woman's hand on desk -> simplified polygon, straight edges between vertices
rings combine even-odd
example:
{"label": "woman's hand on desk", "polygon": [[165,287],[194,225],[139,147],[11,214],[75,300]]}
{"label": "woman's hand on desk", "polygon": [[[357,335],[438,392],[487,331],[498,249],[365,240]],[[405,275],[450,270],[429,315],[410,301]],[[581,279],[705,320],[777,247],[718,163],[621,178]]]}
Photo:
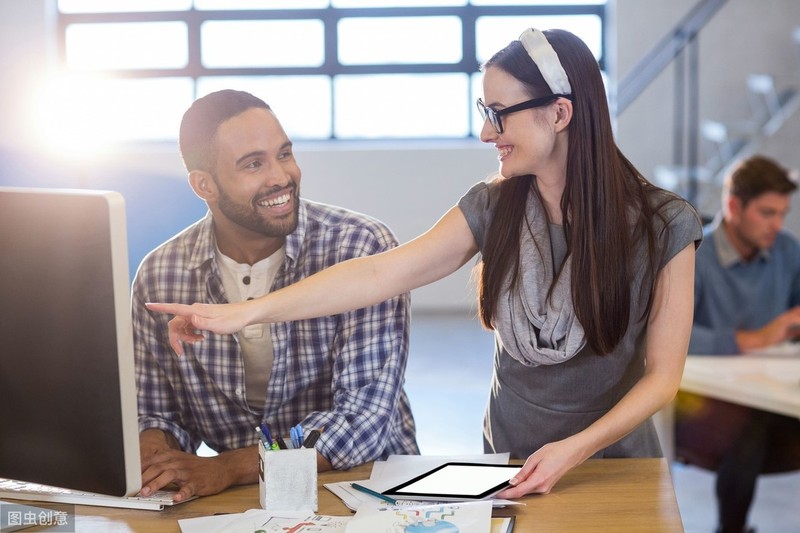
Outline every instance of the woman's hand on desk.
{"label": "woman's hand on desk", "polygon": [[196,303],[192,305],[168,303],[145,303],[146,307],[151,311],[176,315],[169,323],[169,343],[177,355],[183,355],[183,342],[195,343],[204,339],[203,335],[196,330],[206,330],[221,334],[235,333],[250,324],[246,311],[248,307],[245,302],[233,304],[202,304]]}
{"label": "woman's hand on desk", "polygon": [[504,499],[512,499],[521,497],[527,494],[537,493],[548,494],[556,484],[565,474],[584,460],[579,449],[575,448],[569,438],[561,441],[546,444],[529,456],[523,467],[512,480],[513,487],[504,490],[497,494],[497,498]]}

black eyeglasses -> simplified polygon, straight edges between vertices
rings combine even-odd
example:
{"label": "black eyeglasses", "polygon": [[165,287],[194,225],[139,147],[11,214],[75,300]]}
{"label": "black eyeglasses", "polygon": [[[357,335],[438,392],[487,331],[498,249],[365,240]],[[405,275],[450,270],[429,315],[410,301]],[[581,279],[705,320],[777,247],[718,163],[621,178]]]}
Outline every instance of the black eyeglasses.
{"label": "black eyeglasses", "polygon": [[559,94],[554,94],[546,96],[532,99],[503,109],[498,111],[486,106],[480,98],[477,99],[476,104],[482,118],[486,120],[487,118],[498,134],[502,134],[504,130],[501,118],[502,116],[519,111],[544,106],[561,97],[572,99],[571,95]]}

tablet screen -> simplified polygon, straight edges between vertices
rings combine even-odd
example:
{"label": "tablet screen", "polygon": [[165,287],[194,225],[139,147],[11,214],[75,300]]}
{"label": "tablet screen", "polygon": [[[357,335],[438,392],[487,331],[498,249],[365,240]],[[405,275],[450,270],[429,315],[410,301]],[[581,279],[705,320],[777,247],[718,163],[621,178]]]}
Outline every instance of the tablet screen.
{"label": "tablet screen", "polygon": [[521,469],[521,465],[506,465],[467,463],[447,463],[388,490],[384,494],[400,498],[407,497],[448,500],[453,499],[482,499],[490,496],[508,486],[508,481]]}

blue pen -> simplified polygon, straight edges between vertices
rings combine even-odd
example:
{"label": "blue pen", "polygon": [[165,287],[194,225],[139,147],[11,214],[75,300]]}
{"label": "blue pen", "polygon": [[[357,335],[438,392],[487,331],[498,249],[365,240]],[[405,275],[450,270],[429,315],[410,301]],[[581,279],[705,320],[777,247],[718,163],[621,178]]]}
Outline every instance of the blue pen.
{"label": "blue pen", "polygon": [[272,446],[273,440],[269,424],[263,422],[260,426],[268,442],[270,447]]}
{"label": "blue pen", "polygon": [[261,426],[263,432],[268,442],[267,447],[273,450],[278,450],[279,448],[277,443],[272,437],[270,427],[268,423],[262,423]]}
{"label": "blue pen", "polygon": [[271,442],[268,441],[266,436],[263,431],[261,426],[256,426],[255,429],[265,449],[270,450],[271,448]]}
{"label": "blue pen", "polygon": [[301,448],[303,441],[303,433],[302,426],[299,424],[290,429],[290,438],[294,449],[295,448]]}
{"label": "blue pen", "polygon": [[278,451],[279,447],[276,441],[272,438],[271,431],[270,427],[268,423],[262,423],[260,426],[262,431],[265,436],[266,440],[265,446],[269,449]]}

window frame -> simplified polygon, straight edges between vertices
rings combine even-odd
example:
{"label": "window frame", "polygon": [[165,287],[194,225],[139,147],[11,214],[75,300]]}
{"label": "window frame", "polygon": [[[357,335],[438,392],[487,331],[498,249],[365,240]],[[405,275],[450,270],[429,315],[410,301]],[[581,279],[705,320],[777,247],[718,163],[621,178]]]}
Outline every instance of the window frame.
{"label": "window frame", "polygon": [[[599,17],[601,28],[601,51],[598,60],[601,70],[605,70],[608,44],[607,4],[586,4],[513,5],[489,6],[468,4],[463,6],[362,7],[356,8],[333,7],[300,9],[238,10],[200,10],[194,7],[183,11],[82,13],[57,13],[57,55],[60,68],[66,69],[66,28],[72,24],[179,21],[187,23],[188,59],[186,67],[170,69],[107,69],[92,71],[98,74],[122,78],[165,78],[176,77],[191,78],[193,82],[193,97],[197,98],[197,79],[219,76],[286,76],[323,75],[331,78],[331,102],[335,102],[333,78],[338,75],[367,74],[408,74],[463,73],[470,79],[478,70],[476,43],[476,22],[480,17],[501,16],[552,16],[593,15]],[[461,61],[452,63],[357,64],[347,65],[338,62],[338,22],[343,18],[389,17],[422,17],[426,16],[455,16],[461,18],[463,52]],[[314,19],[322,21],[324,28],[324,63],[318,67],[259,67],[213,68],[203,66],[201,59],[201,26],[205,21],[248,20],[293,20]],[[330,121],[331,133],[329,140],[340,140],[335,136],[337,111],[332,104]],[[475,113],[474,98],[469,98],[469,107],[463,111],[470,114]],[[465,136],[454,139],[475,139],[471,131]],[[436,139],[453,139],[453,137],[436,137]],[[317,138],[310,141],[329,139]]]}

